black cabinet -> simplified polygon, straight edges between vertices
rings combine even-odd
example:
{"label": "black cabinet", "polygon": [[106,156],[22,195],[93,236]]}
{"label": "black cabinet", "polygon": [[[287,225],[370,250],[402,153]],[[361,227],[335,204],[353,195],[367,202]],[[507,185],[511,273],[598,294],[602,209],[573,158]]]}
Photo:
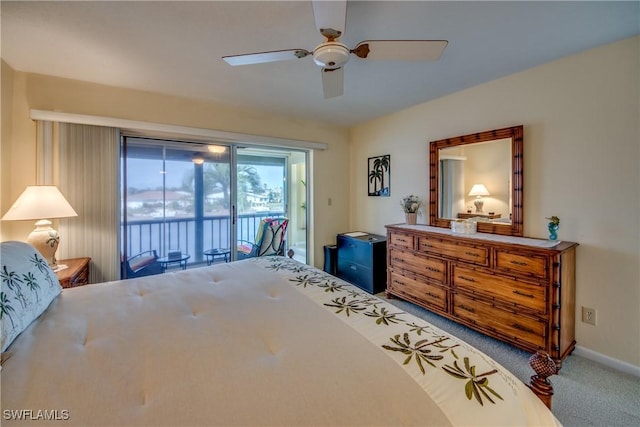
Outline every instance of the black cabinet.
{"label": "black cabinet", "polygon": [[373,294],[385,291],[386,287],[386,236],[355,232],[340,234],[337,237],[337,276]]}

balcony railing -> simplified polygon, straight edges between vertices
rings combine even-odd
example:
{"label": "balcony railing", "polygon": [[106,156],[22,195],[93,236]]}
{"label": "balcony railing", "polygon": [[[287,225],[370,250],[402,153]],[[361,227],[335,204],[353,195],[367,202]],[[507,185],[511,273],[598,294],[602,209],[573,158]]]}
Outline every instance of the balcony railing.
{"label": "balcony railing", "polygon": [[[202,220],[202,247],[197,247],[196,231],[197,227],[195,218],[170,218],[164,219],[130,220],[123,225],[121,231],[126,234],[126,256],[131,256],[149,250],[156,250],[159,256],[166,256],[169,251],[178,250],[191,256],[188,262],[192,264],[205,262],[203,252],[208,249],[223,248],[229,248],[231,219],[229,216],[222,215],[218,216],[204,216]],[[253,242],[261,219],[281,216],[285,213],[272,211],[250,214],[244,214],[238,215],[237,235],[238,240]],[[125,241],[123,233],[123,243]]]}

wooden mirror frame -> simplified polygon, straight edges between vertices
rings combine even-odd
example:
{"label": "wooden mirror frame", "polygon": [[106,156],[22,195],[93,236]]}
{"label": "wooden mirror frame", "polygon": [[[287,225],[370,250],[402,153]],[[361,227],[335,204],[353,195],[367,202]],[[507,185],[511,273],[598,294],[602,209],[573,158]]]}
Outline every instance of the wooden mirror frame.
{"label": "wooden mirror frame", "polygon": [[517,236],[523,236],[523,125],[516,126],[439,140],[430,142],[430,154],[429,225],[439,227],[450,228],[451,219],[439,218],[439,149],[507,138],[511,138],[512,171],[511,190],[512,201],[511,212],[511,225],[480,222],[477,223],[477,232]]}

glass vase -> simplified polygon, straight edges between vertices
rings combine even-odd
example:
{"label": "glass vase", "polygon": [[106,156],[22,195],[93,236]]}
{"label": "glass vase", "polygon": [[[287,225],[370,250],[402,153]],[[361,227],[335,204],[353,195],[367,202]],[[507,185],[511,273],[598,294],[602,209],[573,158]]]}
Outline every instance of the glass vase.
{"label": "glass vase", "polygon": [[549,236],[549,240],[553,241],[557,240],[557,231],[559,228],[559,224],[556,224],[552,222],[549,222],[548,225]]}

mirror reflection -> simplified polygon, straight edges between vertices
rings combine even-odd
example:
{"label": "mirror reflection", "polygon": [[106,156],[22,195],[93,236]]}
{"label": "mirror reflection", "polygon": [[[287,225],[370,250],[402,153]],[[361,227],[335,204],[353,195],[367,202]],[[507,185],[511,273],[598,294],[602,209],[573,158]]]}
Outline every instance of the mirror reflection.
{"label": "mirror reflection", "polygon": [[496,223],[511,224],[511,177],[512,173],[511,164],[511,137],[502,139],[439,149],[439,217],[449,219],[461,219],[476,218],[480,221],[490,221]]}
{"label": "mirror reflection", "polygon": [[431,226],[450,228],[451,222],[472,219],[475,223],[478,232],[518,236],[523,236],[523,125],[437,140],[430,143],[429,222]]}

